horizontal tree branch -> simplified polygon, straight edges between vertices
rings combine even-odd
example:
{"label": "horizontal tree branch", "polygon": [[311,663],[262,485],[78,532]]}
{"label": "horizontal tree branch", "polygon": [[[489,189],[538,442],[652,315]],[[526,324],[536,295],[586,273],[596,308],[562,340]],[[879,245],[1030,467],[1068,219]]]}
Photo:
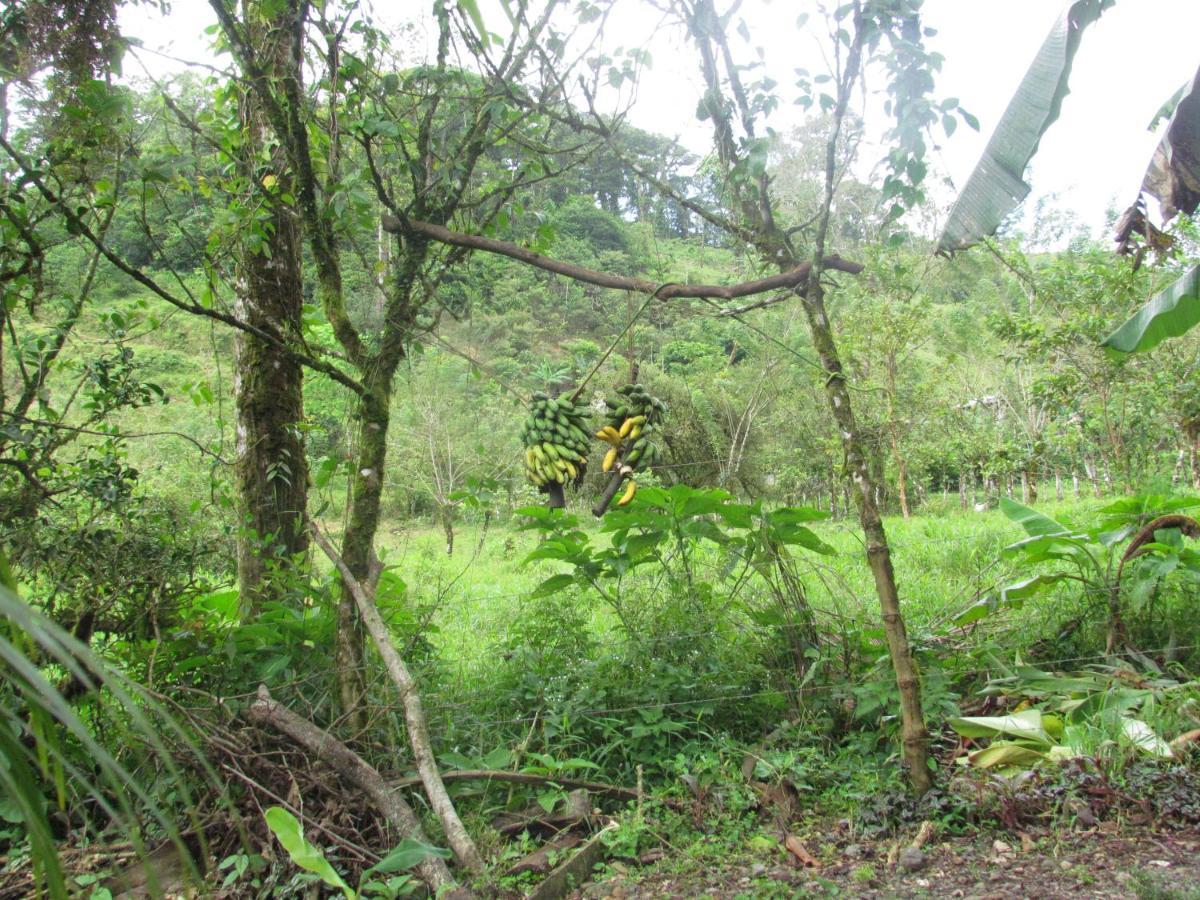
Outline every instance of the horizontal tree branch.
{"label": "horizontal tree branch", "polygon": [[[808,262],[792,270],[764,278],[733,285],[718,285],[667,283],[660,284],[642,279],[606,273],[550,258],[510,242],[457,232],[442,226],[413,219],[403,220],[391,215],[385,215],[382,220],[383,230],[400,235],[420,235],[437,242],[502,255],[541,269],[578,281],[602,287],[652,295],[663,300],[682,298],[730,300],[774,290],[794,288],[806,283],[811,266]],[[824,257],[823,268],[853,274],[863,272],[864,265],[834,255]]]}

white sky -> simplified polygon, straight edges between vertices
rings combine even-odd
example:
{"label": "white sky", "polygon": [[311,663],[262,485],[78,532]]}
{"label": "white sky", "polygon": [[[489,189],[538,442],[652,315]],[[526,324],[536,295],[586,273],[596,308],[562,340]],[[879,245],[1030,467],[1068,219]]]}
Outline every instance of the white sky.
{"label": "white sky", "polygon": [[[1083,225],[1100,235],[1109,206],[1125,207],[1134,197],[1157,140],[1146,127],[1163,101],[1194,74],[1199,63],[1200,0],[1120,0],[1084,35],[1071,78],[1071,94],[1064,103],[1061,117],[1045,136],[1031,170],[1032,191],[1027,210],[1039,196],[1058,194],[1057,206],[1074,213]],[[1065,6],[1057,0],[925,0],[925,24],[939,31],[928,43],[946,57],[936,90],[939,97],[954,97],[982,123],[978,134],[961,125],[934,157],[933,163],[961,187],[977,160],[990,133],[1045,36]],[[605,41],[610,51],[618,46],[649,48],[655,63],[643,78],[630,120],[639,127],[681,138],[692,149],[703,152],[710,146],[707,126],[693,118],[700,90],[693,54],[675,30],[661,27],[661,15],[635,0],[620,0],[608,24]],[[815,0],[745,0],[741,14],[751,31],[751,47],[763,46],[768,72],[779,82],[784,103],[771,124],[783,131],[799,119],[791,100],[792,70],[800,65],[816,73],[825,67],[814,40],[795,30],[798,13],[811,11],[810,28],[820,23]],[[195,60],[211,60],[203,30],[213,19],[206,0],[175,0],[165,21],[146,4],[124,9],[122,27],[150,47]],[[380,20],[425,13],[427,3],[412,5],[402,14],[378,0],[375,14]],[[506,22],[494,0],[481,2],[488,27],[497,30]],[[167,64],[143,53],[142,57],[161,75]],[[126,72],[135,76],[139,66],[130,60]],[[748,49],[736,38],[735,53]]]}

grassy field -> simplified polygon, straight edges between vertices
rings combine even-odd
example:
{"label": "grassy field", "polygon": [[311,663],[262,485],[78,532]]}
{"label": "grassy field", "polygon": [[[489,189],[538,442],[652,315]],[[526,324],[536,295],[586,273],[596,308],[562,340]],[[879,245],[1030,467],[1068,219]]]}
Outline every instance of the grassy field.
{"label": "grassy field", "polygon": [[[387,522],[381,530],[382,558],[407,584],[414,606],[432,609],[433,640],[444,662],[469,680],[486,676],[493,650],[514,636],[513,626],[542,601],[528,596],[543,579],[563,569],[560,564],[523,561],[539,538],[510,519],[483,528],[478,522],[462,522],[457,529],[455,554],[447,557],[442,529],[420,521]],[[952,617],[1012,574],[999,557],[1000,549],[1023,536],[1020,528],[997,511],[960,511],[956,505],[942,510],[929,510],[908,520],[890,516],[886,521],[910,631],[919,643],[944,637]],[[877,601],[856,520],[830,520],[815,524],[818,534],[838,551],[835,556],[804,555],[802,567],[811,600],[817,609],[849,619],[859,627],[871,628],[878,620]],[[1060,611],[1055,603],[1031,604],[1017,620],[991,622],[987,633],[994,636],[996,626],[1017,631],[1017,647],[1042,637]],[[1040,508],[1064,521],[1086,522],[1104,499],[1048,505]],[[582,601],[591,614],[591,627],[599,637],[616,625],[611,611],[591,595]],[[578,518],[585,529],[599,528],[583,510]],[[707,562],[716,566],[715,552]]]}

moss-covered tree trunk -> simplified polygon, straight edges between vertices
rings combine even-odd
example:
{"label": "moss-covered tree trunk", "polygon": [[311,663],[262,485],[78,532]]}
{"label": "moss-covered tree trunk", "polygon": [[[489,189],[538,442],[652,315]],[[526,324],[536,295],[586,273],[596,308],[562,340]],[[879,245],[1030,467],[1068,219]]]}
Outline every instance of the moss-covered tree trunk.
{"label": "moss-covered tree trunk", "polygon": [[[302,366],[278,348],[244,331],[237,332],[234,383],[236,410],[236,482],[241,520],[237,544],[238,576],[243,619],[252,617],[265,601],[278,598],[286,585],[276,574],[287,569],[308,544],[304,521],[307,498],[308,471],[300,423],[303,416]],[[300,230],[295,211],[278,199],[290,191],[290,177],[283,151],[272,147],[270,127],[256,95],[247,89],[240,99],[244,139],[241,166],[249,188],[251,220],[244,228],[239,273],[236,317],[286,341],[299,335],[303,305]],[[246,3],[246,15],[263,55],[279,65],[287,65],[289,32],[283,24],[260,17],[254,3]]]}
{"label": "moss-covered tree trunk", "polygon": [[[354,578],[365,585],[371,581],[371,569],[374,559],[374,539],[377,532],[382,502],[383,474],[385,470],[391,394],[391,376],[383,377],[382,373],[367,382],[367,393],[360,397],[356,406],[356,414],[360,427],[356,468],[352,479],[348,520],[342,543],[342,557]],[[345,715],[356,716],[361,714],[363,697],[365,693],[364,662],[365,636],[353,594],[344,585],[338,600],[335,653],[341,709]]]}
{"label": "moss-covered tree trunk", "polygon": [[[374,543],[380,518],[387,458],[387,440],[395,372],[404,357],[413,329],[415,294],[428,253],[428,241],[415,239],[407,241],[399,254],[384,313],[387,325],[378,351],[361,365],[365,390],[356,403],[355,416],[359,425],[359,438],[346,529],[342,543],[342,558],[354,578],[362,584],[372,583],[371,570],[375,562]],[[352,590],[345,584],[338,600],[335,651],[339,696],[343,713],[351,718],[351,728],[364,724],[365,677],[364,672],[366,637]]]}

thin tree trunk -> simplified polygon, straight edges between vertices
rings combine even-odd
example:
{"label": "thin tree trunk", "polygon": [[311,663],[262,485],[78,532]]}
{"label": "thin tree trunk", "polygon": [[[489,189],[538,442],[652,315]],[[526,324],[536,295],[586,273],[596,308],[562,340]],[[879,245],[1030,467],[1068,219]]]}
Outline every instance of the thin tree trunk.
{"label": "thin tree trunk", "polygon": [[914,789],[921,795],[933,787],[932,776],[929,768],[928,737],[921,704],[919,679],[906,632],[886,533],[876,505],[874,487],[851,404],[851,399],[824,304],[824,292],[818,278],[811,278],[802,299],[815,348],[826,373],[825,386],[832,415],[838,426],[845,455],[847,475],[854,488],[853,492],[866,542],[867,558],[879,598],[881,613],[900,696],[902,749]]}
{"label": "thin tree trunk", "polygon": [[[241,521],[237,539],[239,597],[242,619],[252,618],[265,602],[282,598],[286,585],[272,570],[289,567],[307,549],[308,539],[303,525],[307,500],[308,470],[300,424],[303,418],[302,366],[277,346],[241,330],[235,338],[234,390],[236,410],[236,481]],[[259,235],[256,244],[243,243],[239,265],[239,285],[235,314],[239,319],[285,341],[300,335],[303,299],[299,224],[293,209],[280,198],[290,193],[292,181],[283,150],[275,145],[268,166],[261,163],[263,148],[271,145],[271,131],[257,94],[247,87],[239,99],[241,120],[246,142],[240,167],[265,211],[265,219],[246,230]],[[281,18],[252,27],[252,36],[269,67],[286,68],[290,60],[289,31]],[[259,17],[247,11],[247,22],[259,22]]]}
{"label": "thin tree trunk", "polygon": [[454,543],[455,537],[453,517],[453,509],[448,505],[443,505],[440,511],[440,516],[446,540],[446,550],[447,556],[452,556],[454,551]]}
{"label": "thin tree trunk", "polygon": [[1030,503],[1030,484],[1027,471],[1022,470],[1020,474],[1020,481],[1021,487],[1022,501],[1025,505]]}
{"label": "thin tree trunk", "polygon": [[361,583],[316,526],[312,524],[310,531],[318,545],[339,571],[345,586],[357,605],[360,619],[374,643],[399,694],[404,711],[406,725],[415,763],[431,807],[441,823],[448,841],[460,864],[473,873],[481,873],[485,868],[482,858],[460,819],[440,777],[429,736],[425,715],[416,685],[406,665],[393,645],[386,627],[372,598],[368,596]]}
{"label": "thin tree trunk", "polygon": [[1074,499],[1078,502],[1081,498],[1081,492],[1078,474],[1079,473],[1072,471],[1072,478]]}
{"label": "thin tree trunk", "polygon": [[1056,469],[1055,474],[1055,496],[1057,501],[1061,502],[1064,498],[1063,486],[1061,472]]}
{"label": "thin tree trunk", "polygon": [[969,502],[968,497],[968,474],[965,472],[960,472],[959,477],[958,491],[960,500],[960,507],[965,510],[969,508],[973,502]]}

